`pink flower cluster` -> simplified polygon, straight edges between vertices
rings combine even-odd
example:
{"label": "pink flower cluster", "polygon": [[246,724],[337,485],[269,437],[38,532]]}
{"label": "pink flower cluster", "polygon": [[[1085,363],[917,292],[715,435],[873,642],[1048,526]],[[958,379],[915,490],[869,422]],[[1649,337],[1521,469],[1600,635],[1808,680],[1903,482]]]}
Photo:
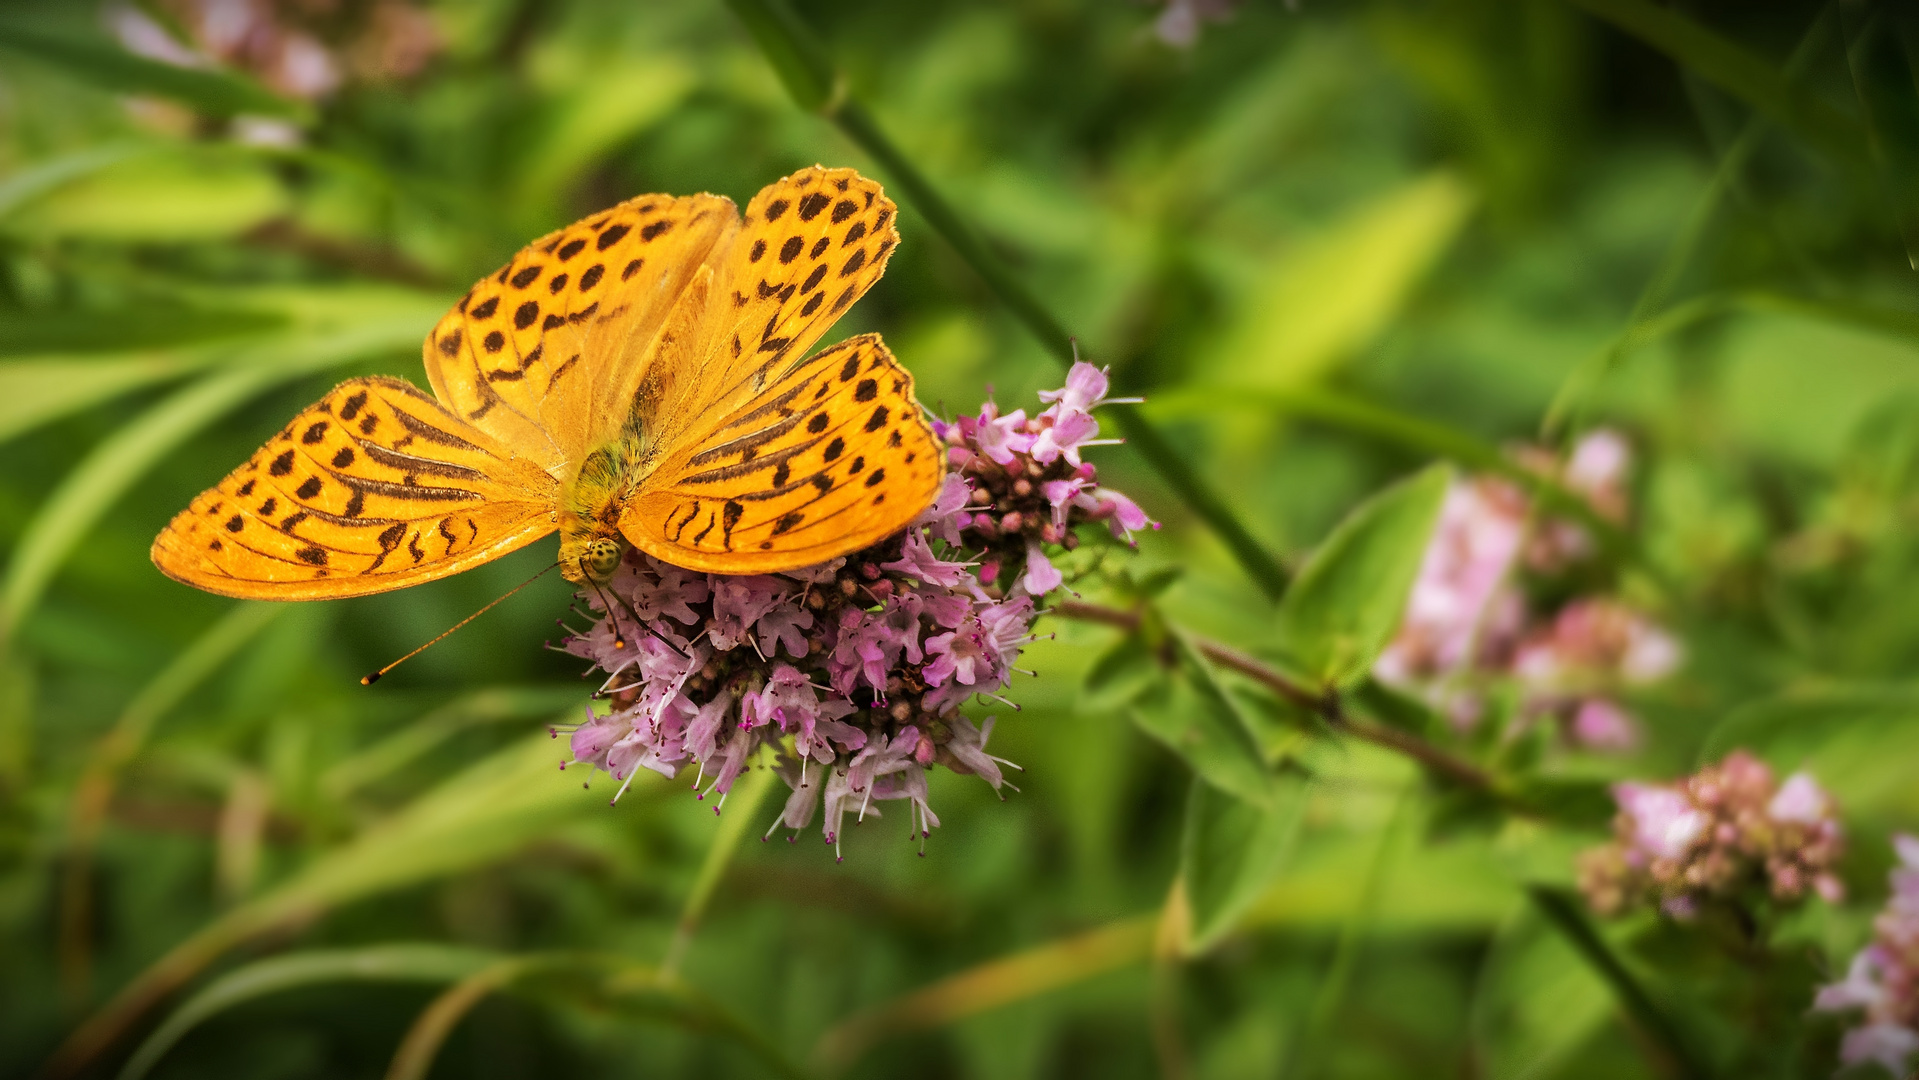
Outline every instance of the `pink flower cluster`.
{"label": "pink flower cluster", "polygon": [[443,46],[431,14],[407,0],[378,0],[350,5],[262,0],[160,0],[154,7],[189,37],[183,42],[158,20],[135,5],[118,6],[111,15],[112,29],[131,52],[185,68],[224,64],[246,71],[280,94],[306,100],[325,98],[351,79],[369,82],[416,75]]}
{"label": "pink flower cluster", "polygon": [[1843,887],[1832,871],[1843,849],[1843,834],[1832,800],[1810,775],[1799,771],[1778,784],[1771,769],[1746,751],[1734,751],[1721,762],[1669,786],[1624,782],[1612,788],[1619,810],[1614,822],[1615,840],[1580,856],[1579,885],[1595,911],[1613,915],[1640,901],[1656,902],[1666,914],[1689,919],[1709,900],[1735,901],[1761,893],[1780,903],[1796,903],[1811,891],[1830,902],[1843,898]]}
{"label": "pink flower cluster", "polygon": [[1919,1051],[1919,838],[1902,834],[1893,840],[1900,864],[1889,874],[1892,892],[1885,909],[1874,919],[1874,940],[1854,956],[1844,980],[1820,988],[1812,1008],[1823,1011],[1863,1010],[1864,1023],[1847,1032],[1841,1044],[1841,1059],[1847,1066],[1875,1060],[1897,1078],[1909,1075],[1913,1054]]}
{"label": "pink flower cluster", "polygon": [[1064,578],[1045,553],[1054,544],[1070,551],[1079,545],[1072,527],[1085,520],[1106,522],[1115,537],[1130,541],[1134,531],[1157,526],[1129,497],[1098,485],[1096,467],[1080,458],[1081,449],[1119,441],[1097,438],[1100,426],[1091,411],[1100,405],[1138,402],[1137,398],[1108,398],[1109,378],[1103,370],[1082,362],[1073,364],[1063,388],[1038,394],[1050,406],[1029,420],[1023,409],[1002,415],[990,400],[976,416],[962,416],[950,424],[936,423],[939,434],[948,443],[950,464],[967,485],[968,495],[950,519],[954,532],[942,538],[983,554],[978,580],[989,587],[1020,574],[1025,591],[1038,596],[1061,586]]}
{"label": "pink flower cluster", "polygon": [[625,788],[641,768],[673,776],[691,765],[721,800],[756,757],[769,750],[793,791],[773,828],[805,829],[823,804],[825,840],[838,846],[845,817],[876,814],[875,801],[906,800],[920,840],[940,823],[928,802],[927,768],[939,763],[1002,787],[1005,761],[986,752],[994,719],[975,725],[958,708],[976,695],[999,701],[1031,632],[1040,598],[1063,583],[1046,550],[1077,547],[1076,525],[1097,520],[1121,533],[1150,524],[1129,498],[1099,487],[1079,450],[1103,442],[1089,410],[1105,402],[1106,376],[1088,364],[1075,364],[1064,389],[1042,396],[1054,404],[1031,421],[1020,411],[1001,417],[994,405],[939,428],[954,466],[934,503],[906,530],[853,555],[784,574],[737,576],[689,572],[630,550],[608,587],[581,596],[597,613],[593,625],[562,644],[608,675],[601,695],[611,704],[571,732],[573,761],[606,771]]}
{"label": "pink flower cluster", "polygon": [[[1397,633],[1373,669],[1382,681],[1423,695],[1463,732],[1474,728],[1485,713],[1487,690],[1506,681],[1518,686],[1523,718],[1549,717],[1560,723],[1575,744],[1602,750],[1629,750],[1639,743],[1639,724],[1615,699],[1619,690],[1656,681],[1675,671],[1683,657],[1676,639],[1618,599],[1578,596],[1554,610],[1538,611],[1529,601],[1521,578],[1557,574],[1592,554],[1595,544],[1580,524],[1540,513],[1519,486],[1493,477],[1460,479],[1448,492]],[[1602,517],[1623,522],[1627,511],[1625,484],[1631,450],[1619,434],[1601,429],[1581,439],[1562,468],[1534,448],[1515,452],[1520,461],[1585,498]]]}

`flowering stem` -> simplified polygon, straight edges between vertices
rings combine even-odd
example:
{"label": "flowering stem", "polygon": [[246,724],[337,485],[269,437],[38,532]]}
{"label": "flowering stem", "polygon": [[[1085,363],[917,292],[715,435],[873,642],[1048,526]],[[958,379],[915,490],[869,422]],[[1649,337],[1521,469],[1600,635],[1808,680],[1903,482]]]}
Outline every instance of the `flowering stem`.
{"label": "flowering stem", "polygon": [[753,824],[757,809],[772,786],[775,773],[770,767],[748,768],[729,794],[730,812],[720,814],[720,822],[694,883],[684,903],[674,934],[659,968],[664,977],[671,978],[676,975],[702,919],[704,912],[746,832]]}
{"label": "flowering stem", "polygon": [[1678,1030],[1584,916],[1579,901],[1562,890],[1538,883],[1525,887],[1536,908],[1611,988],[1619,1003],[1639,1029],[1663,1051],[1678,1074],[1691,1080],[1705,1080],[1712,1073],[1699,1061]]}
{"label": "flowering stem", "polygon": [[[1208,659],[1256,681],[1291,703],[1318,715],[1334,729],[1413,758],[1434,773],[1461,785],[1489,792],[1498,791],[1495,779],[1483,769],[1406,731],[1352,716],[1343,710],[1339,696],[1317,694],[1259,660],[1220,643],[1194,637],[1195,645]],[[1139,626],[1139,614],[1080,601],[1062,601],[1051,609],[1059,617],[1106,624],[1131,631]]]}
{"label": "flowering stem", "polygon": [[[876,160],[919,212],[1055,358],[1063,367],[1076,359],[1073,335],[1025,286],[880,127],[874,117],[848,91],[846,81],[809,28],[780,0],[727,0],[801,108],[820,114]],[[1219,536],[1269,599],[1277,600],[1288,585],[1289,573],[1146,417],[1123,411],[1119,419],[1129,441],[1175,492]]]}

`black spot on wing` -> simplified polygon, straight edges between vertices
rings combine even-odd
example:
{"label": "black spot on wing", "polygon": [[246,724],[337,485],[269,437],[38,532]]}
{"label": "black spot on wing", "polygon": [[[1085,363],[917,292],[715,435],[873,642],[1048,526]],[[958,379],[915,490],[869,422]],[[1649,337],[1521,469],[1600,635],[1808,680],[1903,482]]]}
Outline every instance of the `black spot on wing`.
{"label": "black spot on wing", "polygon": [[744,505],[734,500],[728,500],[723,506],[723,546],[730,550],[732,546],[731,535],[732,531],[744,513]]}

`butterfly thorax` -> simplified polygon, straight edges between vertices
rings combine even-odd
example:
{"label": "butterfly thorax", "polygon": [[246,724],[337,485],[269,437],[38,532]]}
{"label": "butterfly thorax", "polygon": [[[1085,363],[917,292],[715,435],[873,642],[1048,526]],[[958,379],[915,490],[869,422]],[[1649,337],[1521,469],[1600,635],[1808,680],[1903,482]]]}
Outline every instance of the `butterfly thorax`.
{"label": "butterfly thorax", "polygon": [[640,442],[636,432],[628,432],[590,453],[562,491],[559,510],[561,573],[570,581],[604,583],[611,578],[628,546],[618,529],[618,522],[634,477],[634,467],[640,456]]}

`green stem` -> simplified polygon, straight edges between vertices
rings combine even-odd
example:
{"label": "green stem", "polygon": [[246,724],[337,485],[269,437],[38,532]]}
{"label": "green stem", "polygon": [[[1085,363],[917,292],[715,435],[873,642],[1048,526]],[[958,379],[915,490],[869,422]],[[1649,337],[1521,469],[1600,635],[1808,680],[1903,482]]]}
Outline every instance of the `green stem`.
{"label": "green stem", "polygon": [[670,979],[676,975],[711,899],[773,781],[775,774],[771,767],[748,768],[728,797],[735,807],[732,814],[721,814],[719,826],[684,904],[674,934],[660,967],[663,976]]}
{"label": "green stem", "polygon": [[1665,1053],[1679,1074],[1691,1080],[1703,1080],[1711,1076],[1670,1018],[1654,1001],[1586,918],[1577,899],[1562,890],[1534,883],[1525,889],[1538,910],[1612,990],[1618,1002],[1639,1029]]}
{"label": "green stem", "polygon": [[[905,198],[975,272],[1063,367],[1075,360],[1075,339],[1062,322],[1034,295],[880,127],[872,115],[848,93],[845,81],[808,27],[780,0],[727,0],[800,107],[823,115],[879,164]],[[1247,573],[1273,601],[1282,595],[1290,578],[1286,569],[1236,516],[1228,502],[1191,468],[1187,459],[1145,417],[1122,412],[1120,424],[1129,441],[1196,515],[1217,533]]]}

